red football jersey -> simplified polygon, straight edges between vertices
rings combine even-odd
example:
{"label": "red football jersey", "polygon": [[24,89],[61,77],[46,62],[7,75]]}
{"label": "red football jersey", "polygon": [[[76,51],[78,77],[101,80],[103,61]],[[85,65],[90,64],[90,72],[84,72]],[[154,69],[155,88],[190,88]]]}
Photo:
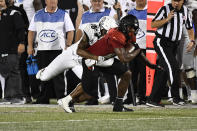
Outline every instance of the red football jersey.
{"label": "red football jersey", "polygon": [[[87,49],[89,52],[95,55],[100,56],[104,56],[109,54],[114,53],[114,48],[124,48],[126,46],[127,42],[126,43],[126,38],[123,33],[118,30],[117,28],[112,28],[114,29],[110,29],[107,34],[100,39]],[[131,38],[129,41],[129,42],[133,41],[134,43],[135,38]]]}

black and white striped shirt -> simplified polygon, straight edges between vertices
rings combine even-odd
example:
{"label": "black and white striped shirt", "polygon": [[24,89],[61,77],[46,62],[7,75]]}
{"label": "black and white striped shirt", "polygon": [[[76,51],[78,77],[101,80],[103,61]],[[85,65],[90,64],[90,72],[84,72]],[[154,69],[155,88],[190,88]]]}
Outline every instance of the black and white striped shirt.
{"label": "black and white striped shirt", "polygon": [[[168,22],[161,27],[157,29],[156,34],[157,35],[159,35],[163,37],[169,38],[169,40],[174,41],[179,41],[181,39],[182,33],[183,25],[185,25],[187,29],[191,29],[192,27],[192,16],[187,7],[183,5],[180,11],[176,12],[174,12],[174,17]],[[172,6],[172,4],[168,4],[168,5],[161,7],[158,11],[155,17],[152,21],[159,20],[161,20],[167,18],[168,14],[174,9]]]}

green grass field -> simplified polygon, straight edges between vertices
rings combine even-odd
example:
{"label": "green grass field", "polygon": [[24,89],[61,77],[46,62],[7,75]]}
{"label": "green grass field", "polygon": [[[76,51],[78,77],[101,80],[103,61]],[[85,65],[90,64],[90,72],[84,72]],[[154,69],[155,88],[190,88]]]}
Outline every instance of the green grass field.
{"label": "green grass field", "polygon": [[90,131],[94,130],[103,131],[197,131],[197,106],[186,106],[178,108],[174,106],[169,106],[165,108],[151,108],[144,106],[136,107],[132,107],[135,111],[130,113],[122,112],[116,113],[112,111],[112,105],[90,106],[77,105],[76,108],[77,112],[70,114],[64,112],[59,106],[55,105],[42,105],[38,106],[30,105],[20,105],[16,106],[12,105],[0,105],[0,131],[24,131],[31,130],[38,131],[36,130],[45,131]]}

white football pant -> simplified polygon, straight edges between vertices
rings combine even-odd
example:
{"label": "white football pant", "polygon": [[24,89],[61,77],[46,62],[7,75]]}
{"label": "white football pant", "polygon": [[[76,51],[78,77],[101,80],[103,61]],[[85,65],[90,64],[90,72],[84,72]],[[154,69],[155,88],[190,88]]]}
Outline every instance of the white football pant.
{"label": "white football pant", "polygon": [[83,70],[82,66],[79,62],[81,58],[77,54],[76,56],[76,51],[75,49],[77,48],[78,44],[74,44],[70,49],[70,47],[65,50],[59,55],[45,68],[41,74],[40,79],[42,81],[47,81],[51,79],[61,73],[68,69],[72,69],[72,70],[76,75],[79,79],[81,79]]}

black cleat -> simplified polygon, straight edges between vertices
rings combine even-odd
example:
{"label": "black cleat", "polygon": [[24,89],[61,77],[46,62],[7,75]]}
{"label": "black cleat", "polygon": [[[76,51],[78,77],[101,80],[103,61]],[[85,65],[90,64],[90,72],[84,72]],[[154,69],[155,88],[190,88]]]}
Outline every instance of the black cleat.
{"label": "black cleat", "polygon": [[122,112],[133,112],[135,110],[128,108],[127,108],[123,106],[123,108]]}
{"label": "black cleat", "polygon": [[114,112],[133,112],[133,109],[130,109],[123,106],[123,100],[122,99],[118,99],[118,97],[115,101],[113,109]]}

